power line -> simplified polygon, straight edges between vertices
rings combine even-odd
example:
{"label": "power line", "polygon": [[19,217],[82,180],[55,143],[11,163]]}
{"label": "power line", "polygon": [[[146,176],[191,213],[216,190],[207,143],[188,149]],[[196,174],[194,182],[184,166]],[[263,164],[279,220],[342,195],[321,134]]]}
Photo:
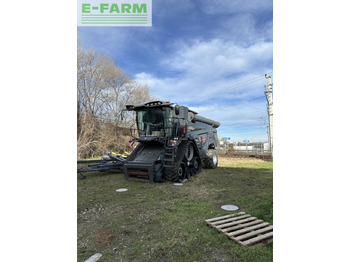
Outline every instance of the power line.
{"label": "power line", "polygon": [[262,129],[266,130],[266,128],[260,126],[260,124],[258,123],[252,124],[254,123],[249,124],[245,123],[240,123],[236,125],[225,126],[221,127],[224,129],[241,128],[249,128],[247,129],[255,128]]}
{"label": "power line", "polygon": [[[261,114],[265,114],[266,112],[266,110],[255,110],[257,111],[247,112],[240,112],[239,115],[237,115],[238,116],[248,116],[261,117]],[[237,116],[236,115],[231,115],[231,117],[235,117]]]}
{"label": "power line", "polygon": [[248,126],[266,126],[263,123],[259,122],[257,121],[259,120],[251,119],[253,120],[241,121],[237,122],[229,123],[225,125],[226,124],[221,124],[223,125],[219,127],[225,128],[229,128],[232,127],[245,125]]}
{"label": "power line", "polygon": [[[210,96],[232,90],[249,84],[263,79],[264,77],[265,79],[265,73],[264,75],[260,75],[252,79],[239,83],[234,86],[224,89],[223,89],[211,94]],[[266,96],[259,96],[259,97],[251,99],[241,101],[229,106],[235,106],[240,104],[243,103],[255,100]],[[214,108],[206,111],[202,111],[201,113],[205,113],[222,109],[227,107],[214,107]],[[272,72],[267,73],[272,75]],[[205,96],[202,96],[198,97],[197,98],[203,97]]]}
{"label": "power line", "polygon": [[256,119],[250,119],[248,120],[240,121],[229,123],[225,125],[226,124],[222,124],[222,127],[228,127],[237,125],[246,124],[255,123],[261,125],[259,124],[263,124],[260,120]]}
{"label": "power line", "polygon": [[[264,75],[260,75],[252,79],[247,80],[243,82],[237,84],[231,87],[224,89],[217,91],[219,92],[213,93],[216,94],[224,92],[235,89],[239,87],[244,86],[251,83],[255,82],[259,80],[261,80],[265,78],[265,73]],[[273,73],[271,72],[267,74]]]}
{"label": "power line", "polygon": [[[198,99],[206,97],[211,96],[233,90],[239,88],[257,81],[261,80],[265,78],[265,73],[264,75],[260,75],[256,77],[245,81],[240,83],[238,83],[230,87],[223,89],[217,91],[207,95],[198,96],[197,99]],[[272,74],[272,72],[271,72],[267,74]]]}
{"label": "power line", "polygon": [[[229,107],[236,106],[240,104],[248,102],[262,98],[266,97],[264,96],[260,96],[255,98],[254,98],[241,101],[238,102],[234,104],[229,105]],[[215,107],[209,110],[205,111],[201,111],[201,114],[214,111],[226,108],[228,107],[226,106],[222,107],[216,107],[215,109]]]}
{"label": "power line", "polygon": [[213,94],[217,94],[232,90],[249,84],[263,79],[264,77],[265,76],[260,76],[258,77],[257,77],[253,79],[248,80],[244,82],[237,84],[235,86],[220,90],[217,92]]}
{"label": "power line", "polygon": [[230,135],[236,135],[234,136],[241,135],[247,136],[258,135],[265,135],[263,131],[260,132],[255,130],[253,132],[255,133],[240,132],[236,132],[226,131],[224,132],[220,131],[219,134],[221,136],[225,134],[226,134],[227,137],[227,134]]}

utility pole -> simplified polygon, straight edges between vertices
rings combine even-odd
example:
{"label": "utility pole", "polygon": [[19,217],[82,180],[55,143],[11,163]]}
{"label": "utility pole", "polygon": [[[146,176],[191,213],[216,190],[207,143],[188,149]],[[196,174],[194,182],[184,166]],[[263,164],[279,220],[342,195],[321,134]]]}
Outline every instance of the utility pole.
{"label": "utility pole", "polygon": [[269,146],[271,154],[273,154],[273,104],[272,89],[271,76],[265,74],[265,78],[267,79],[267,86],[268,87],[264,86],[264,90],[267,101],[267,108],[269,124]]}

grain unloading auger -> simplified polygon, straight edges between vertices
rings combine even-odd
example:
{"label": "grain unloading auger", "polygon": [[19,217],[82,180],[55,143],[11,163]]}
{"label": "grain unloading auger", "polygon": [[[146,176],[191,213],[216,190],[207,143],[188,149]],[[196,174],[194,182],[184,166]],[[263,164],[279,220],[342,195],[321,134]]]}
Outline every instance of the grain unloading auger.
{"label": "grain unloading auger", "polygon": [[139,144],[129,156],[119,161],[121,163],[116,166],[117,162],[115,162],[113,167],[122,168],[125,174],[127,180],[132,180],[152,182],[161,182],[167,180],[176,182],[181,181],[200,172],[202,168],[216,168],[218,164],[218,158],[216,150],[218,142],[217,132],[216,128],[220,126],[219,122],[199,116],[195,111],[191,110],[184,106],[176,105],[167,101],[155,101],[136,105],[127,105],[126,110],[136,112],[136,120],[139,137],[133,140]]}

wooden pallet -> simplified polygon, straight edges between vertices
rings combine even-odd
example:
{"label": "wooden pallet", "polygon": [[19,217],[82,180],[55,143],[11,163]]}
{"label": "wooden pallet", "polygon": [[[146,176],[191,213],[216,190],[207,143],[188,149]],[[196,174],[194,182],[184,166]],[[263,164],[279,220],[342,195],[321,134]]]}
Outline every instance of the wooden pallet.
{"label": "wooden pallet", "polygon": [[272,242],[273,236],[273,226],[270,224],[262,220],[245,213],[246,212],[239,212],[239,213],[213,218],[205,220],[207,225],[216,229],[220,232],[224,234],[229,238],[240,244],[244,245],[257,244],[266,244]]}

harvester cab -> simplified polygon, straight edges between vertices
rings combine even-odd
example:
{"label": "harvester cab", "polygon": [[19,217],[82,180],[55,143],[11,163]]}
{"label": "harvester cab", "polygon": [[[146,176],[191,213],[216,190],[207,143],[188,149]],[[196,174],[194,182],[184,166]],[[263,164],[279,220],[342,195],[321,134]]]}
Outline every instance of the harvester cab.
{"label": "harvester cab", "polygon": [[184,106],[176,105],[167,101],[154,101],[137,105],[127,105],[126,110],[136,112],[136,116],[137,128],[139,137],[135,141],[139,143],[130,155],[129,155],[124,163],[123,168],[127,180],[132,180],[152,182],[158,182],[169,180],[176,182],[181,181],[200,172],[202,167],[209,168],[217,168],[218,160],[216,149],[218,141],[216,128],[219,127],[220,123],[200,116],[195,112]]}
{"label": "harvester cab", "polygon": [[138,131],[141,136],[164,136],[165,132],[164,118],[164,114],[163,110],[159,109],[151,109],[146,110],[143,110],[137,111],[137,117],[136,115]]}

